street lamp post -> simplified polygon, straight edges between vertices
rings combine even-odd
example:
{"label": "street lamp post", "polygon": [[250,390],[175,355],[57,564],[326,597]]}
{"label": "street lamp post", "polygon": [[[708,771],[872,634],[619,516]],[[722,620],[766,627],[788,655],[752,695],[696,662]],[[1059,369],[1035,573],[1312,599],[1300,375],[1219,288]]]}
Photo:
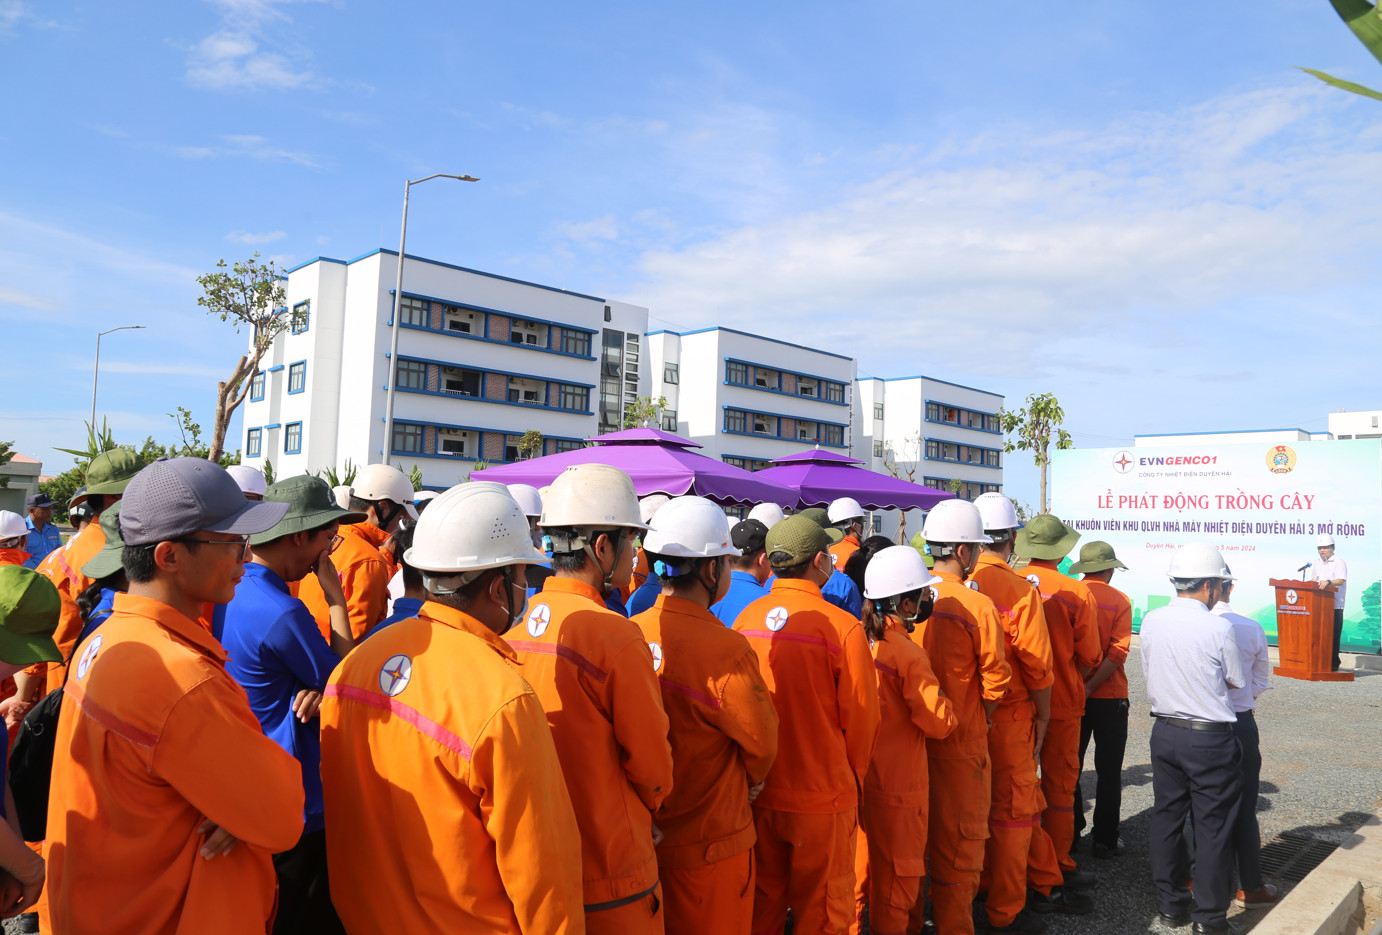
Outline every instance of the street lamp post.
{"label": "street lamp post", "polygon": [[91,431],[95,433],[95,424],[97,389],[99,370],[100,341],[102,336],[122,330],[135,330],[144,329],[146,326],[123,326],[98,333],[97,337],[93,378],[91,418]]}
{"label": "street lamp post", "polygon": [[401,291],[406,241],[406,230],[410,187],[435,178],[444,177],[467,182],[478,182],[478,178],[467,175],[437,173],[415,181],[405,181],[400,240],[398,255],[392,317],[389,376],[386,393],[386,407],[383,454],[383,464],[391,464],[393,416],[394,409],[401,302]]}

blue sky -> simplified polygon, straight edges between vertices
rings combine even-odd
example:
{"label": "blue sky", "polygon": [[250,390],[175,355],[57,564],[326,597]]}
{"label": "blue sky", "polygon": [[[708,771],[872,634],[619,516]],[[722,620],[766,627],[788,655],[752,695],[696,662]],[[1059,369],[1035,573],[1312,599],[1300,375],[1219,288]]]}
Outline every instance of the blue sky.
{"label": "blue sky", "polygon": [[[100,407],[124,441],[174,434],[166,412],[184,404],[209,426],[215,380],[231,369],[241,339],[196,307],[196,274],[258,250],[288,266],[320,254],[348,258],[397,241],[402,180],[441,171],[472,173],[479,185],[433,181],[414,192],[409,252],[650,306],[654,327],[689,328],[719,323],[855,354],[865,374],[921,373],[1004,392],[1015,405],[1029,392],[1057,392],[1079,447],[1123,444],[1137,433],[1294,425],[1323,431],[1328,410],[1379,408],[1376,246],[1382,233],[1382,106],[1326,87],[1291,67],[1304,64],[1379,86],[1382,72],[1322,0],[1140,4],[1071,2],[988,11],[942,2],[622,4],[359,3],[264,0],[113,4],[0,0],[0,76],[11,90],[0,140],[0,313],[19,372],[0,414],[0,435],[55,470],[68,466],[50,447],[77,443],[89,408],[94,333],[121,324],[149,326],[104,339]],[[1008,492],[1035,501],[1034,472],[1011,458]]]}

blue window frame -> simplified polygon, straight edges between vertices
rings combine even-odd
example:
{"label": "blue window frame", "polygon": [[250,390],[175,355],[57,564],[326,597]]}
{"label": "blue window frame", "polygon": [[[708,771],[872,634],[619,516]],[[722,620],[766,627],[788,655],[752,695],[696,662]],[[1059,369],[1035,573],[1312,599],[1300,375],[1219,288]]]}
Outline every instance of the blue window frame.
{"label": "blue window frame", "polygon": [[295,454],[301,452],[302,438],[302,421],[289,423],[285,426],[284,441],[284,454]]}
{"label": "blue window frame", "polygon": [[310,299],[293,305],[293,315],[290,330],[292,334],[299,334],[307,332],[310,326]]}
{"label": "blue window frame", "polygon": [[288,388],[287,392],[290,394],[296,394],[304,392],[305,386],[306,360],[297,362],[291,364],[288,369]]}
{"label": "blue window frame", "polygon": [[265,371],[260,370],[252,378],[250,392],[250,401],[263,401],[265,393],[266,377]]}
{"label": "blue window frame", "polygon": [[259,457],[262,452],[262,428],[255,427],[248,429],[246,441],[246,457]]}

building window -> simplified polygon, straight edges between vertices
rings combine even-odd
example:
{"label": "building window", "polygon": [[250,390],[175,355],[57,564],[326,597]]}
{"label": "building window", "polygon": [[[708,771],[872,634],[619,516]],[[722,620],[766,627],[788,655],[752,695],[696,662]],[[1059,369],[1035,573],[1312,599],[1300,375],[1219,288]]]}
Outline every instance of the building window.
{"label": "building window", "polygon": [[301,452],[302,442],[302,422],[289,423],[285,426],[284,445],[284,454],[295,454]]}
{"label": "building window", "polygon": [[544,405],[544,385],[538,381],[522,378],[509,377],[507,391],[507,400],[512,403],[520,403],[530,405]]}
{"label": "building window", "polygon": [[836,446],[843,446],[843,426],[827,424],[821,426],[822,432],[821,443]]}
{"label": "building window", "polygon": [[471,433],[466,430],[438,428],[437,449],[438,453],[451,455],[459,457],[471,457],[470,447]]}
{"label": "building window", "polygon": [[397,386],[402,389],[425,390],[427,386],[427,365],[420,362],[400,359],[397,363]]}
{"label": "building window", "polygon": [[392,451],[418,454],[422,453],[424,428],[422,425],[405,423],[395,423],[393,429]]}
{"label": "building window", "polygon": [[552,439],[555,454],[559,453],[581,449],[585,446],[584,442],[578,440],[562,439]]}
{"label": "building window", "polygon": [[985,450],[984,464],[991,467],[1001,467],[1001,452],[997,450]]}
{"label": "building window", "polygon": [[288,372],[288,393],[292,394],[301,393],[305,390],[306,361],[290,364]]}
{"label": "building window", "polygon": [[926,419],[929,421],[940,421],[940,404],[933,402],[927,402],[926,407]]}
{"label": "building window", "polygon": [[567,384],[560,384],[560,407],[566,409],[584,411],[588,410],[589,402],[589,388],[585,387]]}
{"label": "building window", "polygon": [[475,334],[483,331],[484,319],[484,313],[470,311],[454,305],[443,305],[443,320],[448,331],[463,334]]}
{"label": "building window", "polygon": [[259,371],[252,377],[250,392],[250,401],[260,401],[264,399],[265,392],[266,376],[265,371]]}
{"label": "building window", "polygon": [[610,306],[606,305],[604,308],[604,322],[612,322],[612,311]]}
{"label": "building window", "polygon": [[925,444],[925,458],[933,460],[939,460],[941,456],[940,451],[940,442],[933,440],[927,440]]}
{"label": "building window", "polygon": [[727,464],[747,471],[747,459],[740,457],[727,455],[722,457],[722,461]]}
{"label": "building window", "polygon": [[535,347],[547,347],[549,338],[548,326],[537,322],[515,318],[511,320],[510,341],[512,343]]}
{"label": "building window", "polygon": [[400,320],[402,324],[420,327],[430,327],[430,302],[426,300],[405,296],[400,300]]}
{"label": "building window", "polygon": [[755,434],[768,435],[777,435],[776,426],[772,424],[775,420],[766,415],[760,414],[753,414],[753,431]]}
{"label": "building window", "polygon": [[259,457],[262,452],[262,430],[259,428],[252,428],[247,431],[246,448],[246,453],[247,457]]}
{"label": "building window", "polygon": [[296,303],[293,307],[290,330],[293,335],[308,332],[310,324],[310,300]]}
{"label": "building window", "polygon": [[675,410],[663,409],[661,417],[661,422],[663,430],[670,432],[676,432],[678,425],[677,414]]}
{"label": "building window", "polygon": [[664,374],[663,379],[664,383],[675,385],[679,384],[679,363],[666,363],[664,366]]}
{"label": "building window", "polygon": [[759,388],[777,390],[781,390],[781,376],[779,372],[765,368],[755,367],[754,380],[754,385]]}
{"label": "building window", "polygon": [[873,408],[873,416],[874,420],[880,421],[884,419],[884,405],[881,403],[874,403]]}
{"label": "building window", "polygon": [[511,462],[515,462],[521,460],[521,454],[517,442],[518,440],[513,436],[505,436],[506,442],[504,450],[505,451],[504,460]]}
{"label": "building window", "polygon": [[737,385],[748,385],[748,366],[743,363],[732,361],[726,363],[726,382]]}
{"label": "building window", "polygon": [[442,367],[440,375],[440,385],[442,392],[452,395],[476,397],[481,396],[481,383],[482,375],[479,371],[450,367]]}
{"label": "building window", "polygon": [[591,335],[587,332],[564,329],[562,336],[562,352],[569,354],[590,357],[591,341]]}
{"label": "building window", "polygon": [[884,458],[884,443],[880,439],[873,442],[873,457],[878,458]]}
{"label": "building window", "polygon": [[842,383],[827,381],[825,384],[825,397],[827,401],[834,403],[845,403],[845,387]]}
{"label": "building window", "polygon": [[729,432],[738,432],[742,433],[747,432],[747,413],[740,410],[729,409],[725,411],[724,431]]}

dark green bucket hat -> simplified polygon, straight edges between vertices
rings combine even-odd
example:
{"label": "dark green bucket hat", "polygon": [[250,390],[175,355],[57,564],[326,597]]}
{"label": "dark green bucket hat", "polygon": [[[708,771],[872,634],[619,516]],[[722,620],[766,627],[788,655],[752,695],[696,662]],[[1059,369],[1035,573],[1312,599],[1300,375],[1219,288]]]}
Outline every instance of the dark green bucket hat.
{"label": "dark green bucket hat", "polygon": [[1080,551],[1080,560],[1072,564],[1069,570],[1070,574],[1080,574],[1103,571],[1109,569],[1128,569],[1116,556],[1114,548],[1108,542],[1096,540],[1083,545]]}
{"label": "dark green bucket hat", "polygon": [[7,663],[27,666],[40,662],[62,662],[63,657],[52,637],[59,621],[61,603],[57,590],[46,577],[21,566],[0,566],[0,659]]}
{"label": "dark green bucket hat", "polygon": [[791,556],[789,560],[772,563],[774,567],[789,567],[809,560],[829,547],[830,541],[824,529],[803,514],[796,514],[777,523],[769,530],[765,539],[764,550],[770,558],[776,553],[784,552]]}
{"label": "dark green bucket hat", "polygon": [[91,460],[85,474],[86,495],[112,495],[123,494],[128,483],[146,464],[135,452],[128,449],[113,449],[101,453]]}
{"label": "dark green bucket hat", "polygon": [[291,534],[313,530],[333,522],[349,525],[367,520],[366,514],[342,509],[335,503],[330,486],[322,479],[309,475],[298,475],[277,482],[267,487],[263,497],[265,502],[288,503],[289,508],[283,519],[266,531],[251,535],[250,546],[261,545]]}
{"label": "dark green bucket hat", "polygon": [[818,525],[825,533],[829,544],[839,543],[844,537],[845,533],[830,523],[828,512],[825,508],[816,507],[803,510],[793,515],[806,518]]}
{"label": "dark green bucket hat", "polygon": [[119,501],[103,511],[99,519],[99,525],[105,537],[105,545],[81,569],[82,573],[94,580],[98,580],[122,568],[122,554],[124,546],[119,527],[119,511],[123,501]]}
{"label": "dark green bucket hat", "polygon": [[1052,514],[1038,514],[1017,532],[1016,553],[1023,558],[1045,560],[1059,560],[1068,554],[1080,538],[1080,534],[1067,526],[1058,518]]}

